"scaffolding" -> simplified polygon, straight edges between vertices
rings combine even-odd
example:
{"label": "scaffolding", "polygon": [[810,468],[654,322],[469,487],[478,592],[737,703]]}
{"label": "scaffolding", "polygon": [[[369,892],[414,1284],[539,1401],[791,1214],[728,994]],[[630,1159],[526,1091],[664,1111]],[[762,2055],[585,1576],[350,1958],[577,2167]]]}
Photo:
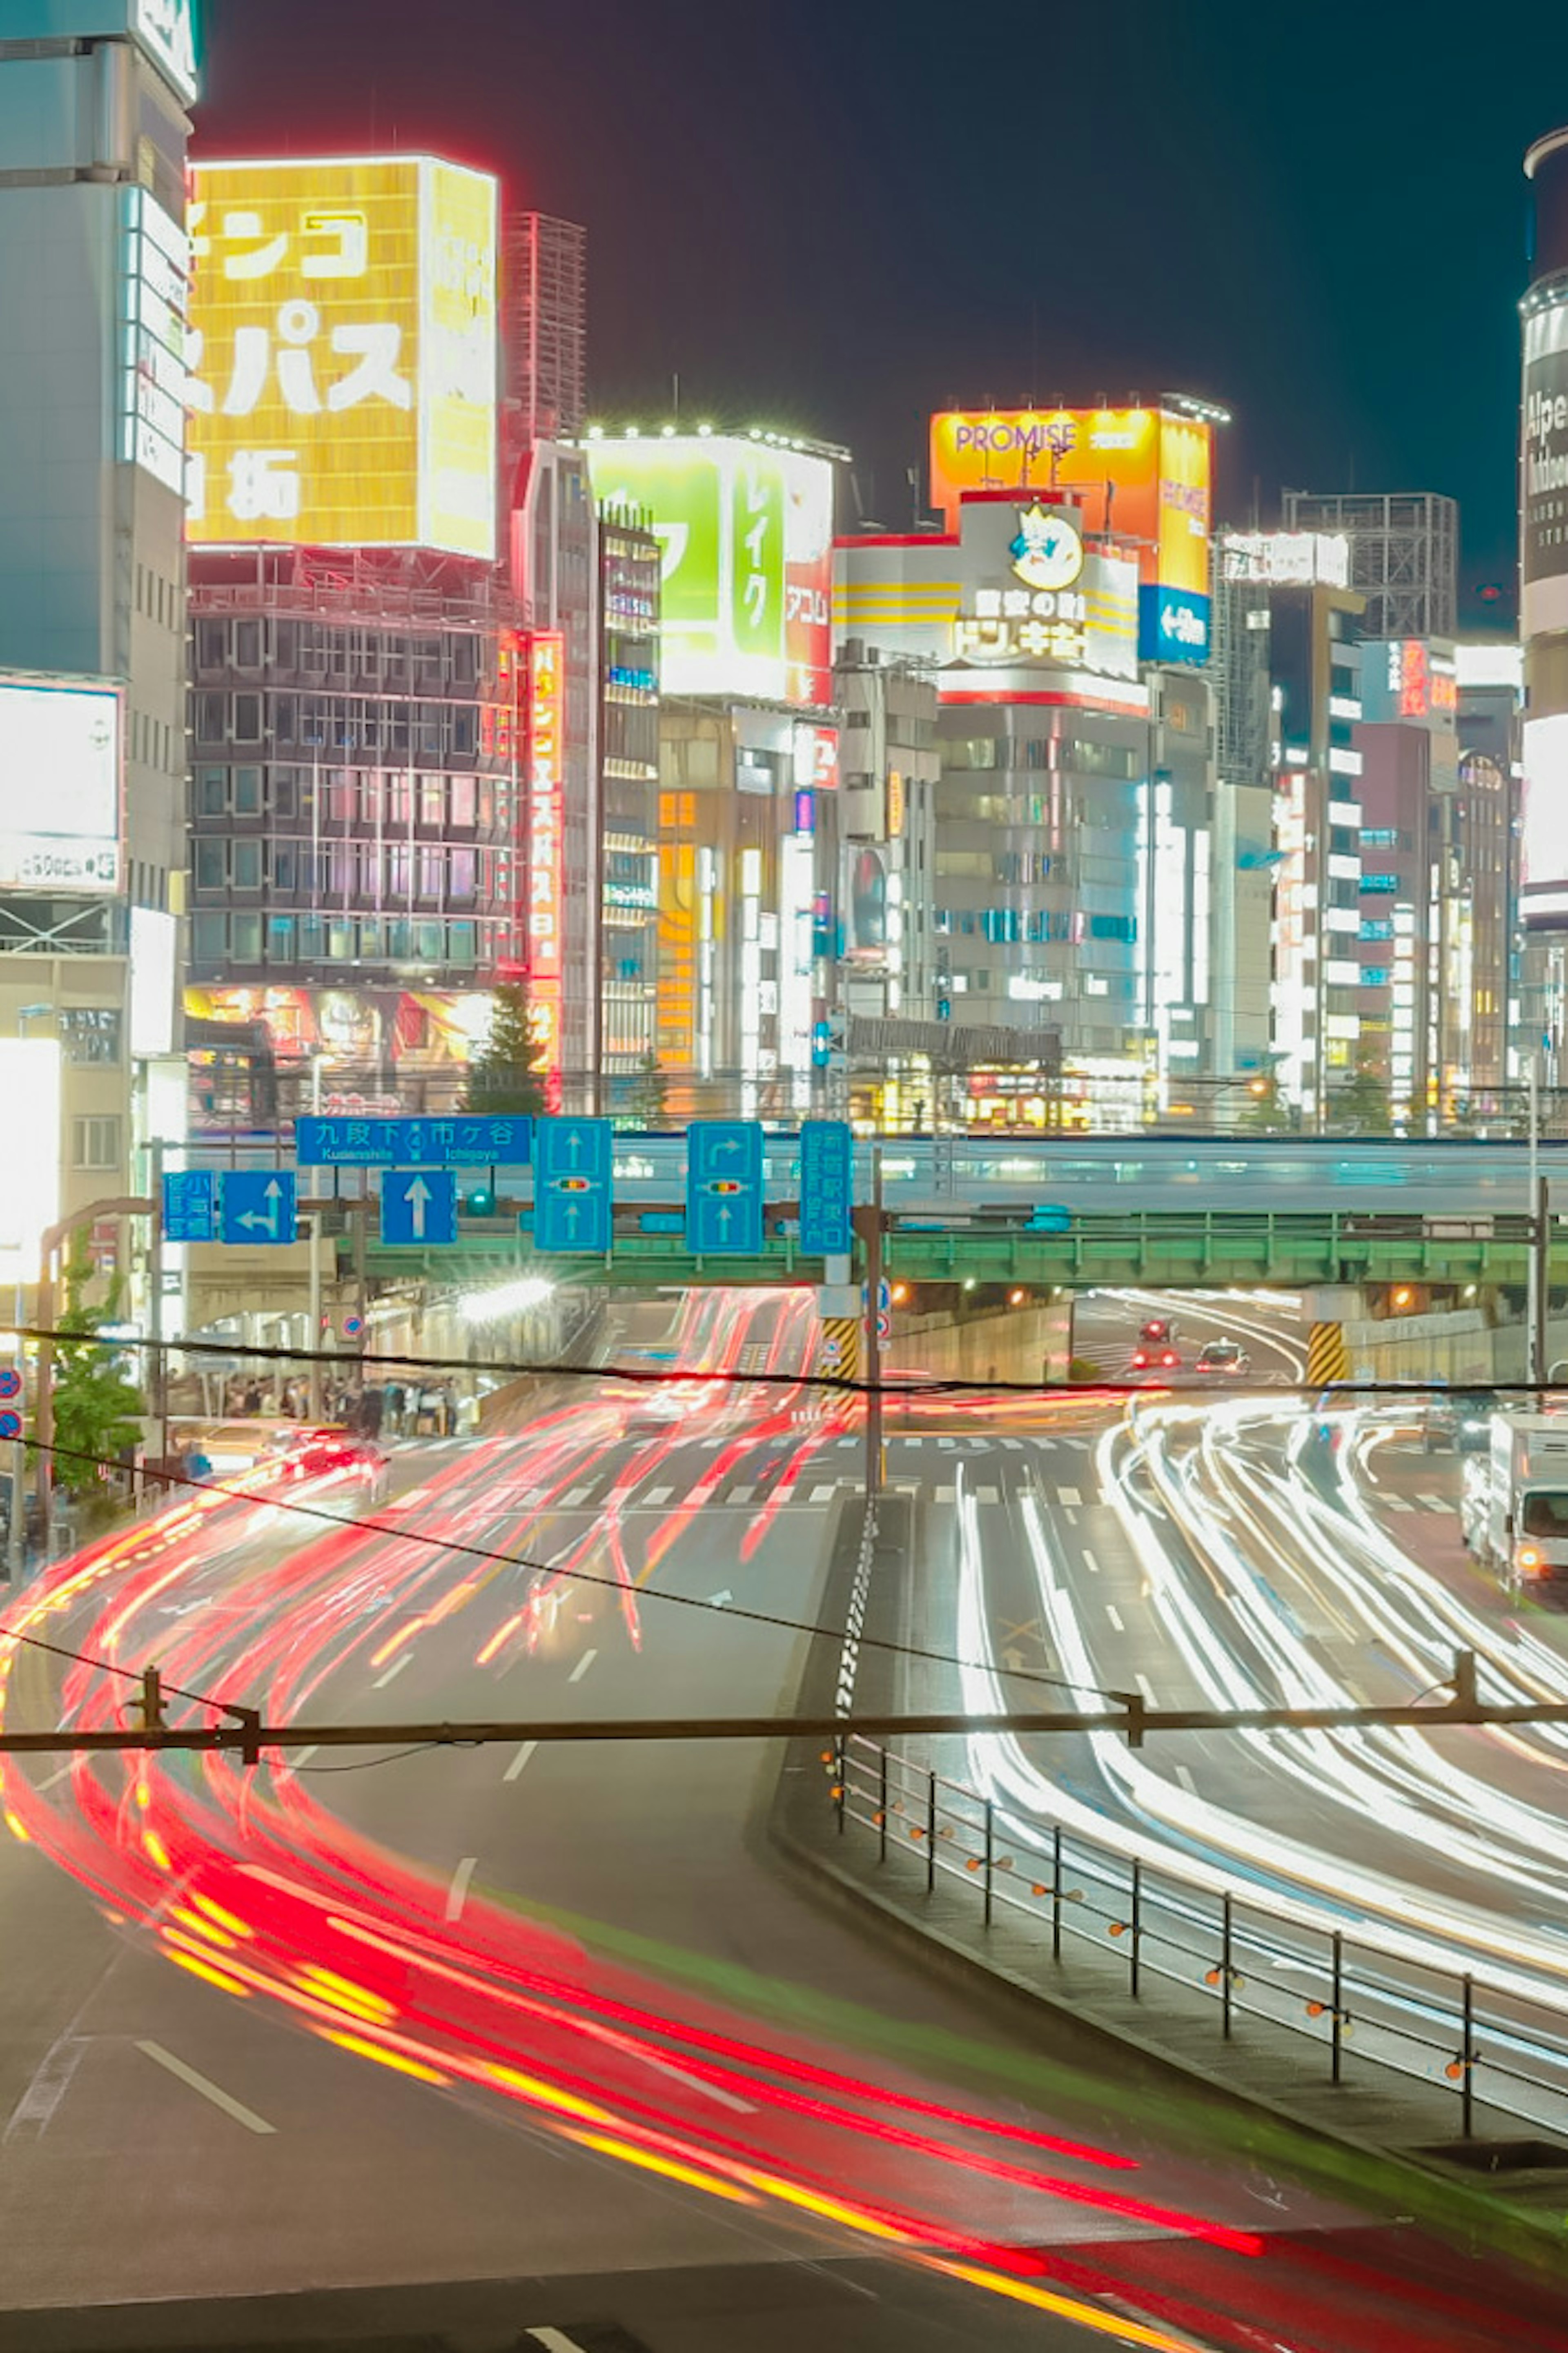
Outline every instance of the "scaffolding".
{"label": "scaffolding", "polygon": [[519,453],[541,440],[576,439],[581,434],[586,414],[587,231],[582,227],[535,211],[511,216],[504,232],[502,322],[505,372],[503,396],[511,446]]}
{"label": "scaffolding", "polygon": [[1345,535],[1351,543],[1351,586],[1367,600],[1360,634],[1366,639],[1454,638],[1457,630],[1457,501],[1439,494],[1314,494],[1287,490],[1283,497],[1287,530]]}

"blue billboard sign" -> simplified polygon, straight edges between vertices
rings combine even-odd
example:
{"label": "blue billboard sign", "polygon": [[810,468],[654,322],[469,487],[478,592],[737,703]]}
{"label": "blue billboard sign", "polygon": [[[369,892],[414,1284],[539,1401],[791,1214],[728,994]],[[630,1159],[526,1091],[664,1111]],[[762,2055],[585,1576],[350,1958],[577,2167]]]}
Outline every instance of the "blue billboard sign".
{"label": "blue billboard sign", "polygon": [[1211,601],[1209,596],[1146,582],[1139,589],[1139,656],[1142,660],[1161,663],[1203,664],[1208,660],[1211,648]]}
{"label": "blue billboard sign", "polygon": [[224,1174],[221,1200],[221,1240],[225,1244],[246,1247],[291,1245],[297,1240],[297,1178],[294,1170],[228,1171]]}
{"label": "blue billboard sign", "polygon": [[721,1253],[761,1254],[763,1247],[763,1134],[759,1122],[712,1121],[694,1123],[688,1130],[687,1195],[687,1229],[690,1245],[694,1254]]}
{"label": "blue billboard sign", "polygon": [[387,1172],[383,1177],[380,1191],[380,1237],[383,1244],[393,1246],[447,1246],[457,1240],[457,1184],[450,1171],[433,1170],[428,1174],[418,1169]]}
{"label": "blue billboard sign", "polygon": [[162,1221],[164,1240],[175,1243],[208,1242],[217,1240],[218,1221],[216,1173],[208,1168],[165,1173],[163,1177]]}
{"label": "blue billboard sign", "polygon": [[524,1116],[362,1119],[303,1115],[296,1121],[296,1157],[301,1167],[428,1168],[520,1166],[528,1165],[532,1155],[533,1119]]}
{"label": "blue billboard sign", "polygon": [[613,1237],[612,1130],[608,1119],[551,1118],[536,1122],[534,1139],[535,1196],[534,1231],[535,1249],[546,1253],[602,1253],[610,1250]]}
{"label": "blue billboard sign", "polygon": [[846,1122],[808,1120],[800,1127],[800,1245],[804,1251],[829,1256],[849,1254],[853,1242],[853,1150],[852,1130]]}

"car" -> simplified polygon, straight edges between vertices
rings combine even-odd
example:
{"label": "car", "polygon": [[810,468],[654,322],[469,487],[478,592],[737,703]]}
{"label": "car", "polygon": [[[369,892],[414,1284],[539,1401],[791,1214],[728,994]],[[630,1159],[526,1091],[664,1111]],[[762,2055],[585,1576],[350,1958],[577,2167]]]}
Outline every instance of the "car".
{"label": "car", "polygon": [[1224,1337],[1205,1344],[1195,1360],[1195,1368],[1199,1373],[1213,1375],[1234,1375],[1245,1373],[1249,1367],[1249,1357],[1237,1343]]}
{"label": "car", "polygon": [[378,1445],[340,1426],[285,1426],[278,1434],[273,1450],[281,1457],[283,1477],[290,1482],[323,1482],[366,1507],[376,1507],[387,1498],[391,1461]]}
{"label": "car", "polygon": [[1491,1422],[1497,1405],[1492,1392],[1484,1390],[1457,1390],[1434,1397],[1426,1407],[1424,1427],[1424,1449],[1430,1453],[1449,1446],[1460,1455],[1485,1452],[1489,1449]]}
{"label": "car", "polygon": [[1173,1319],[1167,1317],[1154,1317],[1147,1320],[1140,1325],[1139,1335],[1140,1342],[1154,1345],[1163,1345],[1172,1339],[1175,1328]]}
{"label": "car", "polygon": [[1179,1352],[1172,1348],[1159,1349],[1140,1347],[1133,1355],[1130,1360],[1130,1369],[1137,1371],[1155,1369],[1178,1369],[1181,1367],[1182,1360]]}

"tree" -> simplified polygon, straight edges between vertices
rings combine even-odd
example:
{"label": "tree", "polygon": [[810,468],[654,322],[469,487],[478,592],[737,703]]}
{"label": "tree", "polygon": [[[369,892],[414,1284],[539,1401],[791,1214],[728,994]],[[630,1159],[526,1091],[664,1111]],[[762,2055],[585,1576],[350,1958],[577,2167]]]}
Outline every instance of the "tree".
{"label": "tree", "polygon": [[464,1108],[481,1115],[540,1116],[547,1110],[541,1063],[544,1050],[533,1031],[525,987],[520,983],[504,983],[492,993],[492,1026],[485,1048],[470,1063]]}
{"label": "tree", "polygon": [[[65,1271],[65,1304],[58,1319],[53,1397],[55,1440],[59,1450],[52,1470],[56,1488],[79,1496],[101,1491],[103,1479],[95,1462],[120,1458],[142,1440],[144,1400],[111,1348],[88,1343],[118,1320],[123,1288],[122,1276],[114,1274],[102,1306],[88,1306],[83,1295],[94,1271],[84,1235],[76,1233]],[[69,1335],[81,1335],[80,1345],[72,1345]]]}
{"label": "tree", "polygon": [[1393,1114],[1388,1085],[1374,1065],[1365,1060],[1358,1064],[1350,1081],[1333,1096],[1331,1109],[1335,1123],[1357,1133],[1385,1134],[1392,1131]]}
{"label": "tree", "polygon": [[1277,1070],[1270,1068],[1255,1075],[1248,1082],[1245,1106],[1241,1112],[1238,1124],[1249,1130],[1269,1134],[1288,1130],[1292,1124],[1291,1109],[1282,1096]]}
{"label": "tree", "polygon": [[654,1053],[651,1050],[640,1060],[635,1077],[627,1095],[627,1117],[637,1128],[651,1129],[659,1126],[666,1117],[668,1082]]}

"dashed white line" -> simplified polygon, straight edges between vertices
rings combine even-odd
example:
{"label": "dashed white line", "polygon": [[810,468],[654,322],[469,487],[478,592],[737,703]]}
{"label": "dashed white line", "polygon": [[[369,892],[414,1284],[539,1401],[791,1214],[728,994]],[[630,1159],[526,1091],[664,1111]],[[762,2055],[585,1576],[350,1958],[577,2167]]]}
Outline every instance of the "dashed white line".
{"label": "dashed white line", "polygon": [[563,1508],[578,1508],[587,1502],[591,1492],[591,1486],[583,1485],[573,1488],[563,1494],[560,1500]]}
{"label": "dashed white line", "polygon": [[1125,1631],[1125,1624],[1116,1606],[1107,1603],[1106,1613],[1113,1629],[1119,1633]]}
{"label": "dashed white line", "polygon": [[982,1486],[975,1490],[977,1503],[984,1504],[997,1504],[1000,1501],[1000,1491],[992,1486]]}
{"label": "dashed white line", "polygon": [[255,2135],[272,2135],[277,2127],[155,2042],[142,2039],[136,2045],[146,2056]]}
{"label": "dashed white line", "polygon": [[537,1741],[527,1741],[521,1746],[508,1765],[503,1775],[503,1782],[514,1782],[519,1778],[537,1748]]}
{"label": "dashed white line", "polygon": [[643,1500],[650,1506],[662,1505],[670,1501],[674,1492],[673,1487],[667,1485],[662,1485],[649,1490]]}
{"label": "dashed white line", "polygon": [[477,1857],[470,1855],[461,1859],[455,1868],[446,1903],[445,1916],[450,1923],[461,1919],[469,1887],[477,1862]]}
{"label": "dashed white line", "polygon": [[1194,1778],[1189,1767],[1182,1764],[1177,1764],[1174,1768],[1176,1777],[1183,1788],[1190,1795],[1196,1795],[1196,1785]]}
{"label": "dashed white line", "polygon": [[526,2336],[544,2349],[544,2353],[584,2353],[584,2349],[577,2341],[558,2329],[547,2327],[526,2329]]}
{"label": "dashed white line", "polygon": [[374,1688],[378,1689],[386,1687],[408,1663],[411,1653],[405,1651],[381,1676],[376,1679]]}
{"label": "dashed white line", "polygon": [[735,2111],[747,2114],[755,2113],[754,2104],[644,2049],[638,2054],[644,2063]]}
{"label": "dashed white line", "polygon": [[598,1655],[597,1649],[590,1648],[584,1652],[573,1670],[568,1679],[573,1685],[578,1683],[586,1673]]}
{"label": "dashed white line", "polygon": [[748,1504],[755,1495],[755,1486],[750,1484],[741,1484],[730,1488],[725,1499],[727,1504],[736,1505]]}
{"label": "dashed white line", "polygon": [[58,1767],[45,1779],[37,1785],[38,1793],[48,1793],[74,1770],[74,1759]]}
{"label": "dashed white line", "polygon": [[1100,1574],[1100,1566],[1095,1555],[1087,1547],[1084,1547],[1080,1553],[1085,1565],[1091,1573]]}
{"label": "dashed white line", "polygon": [[1149,1678],[1141,1673],[1135,1673],[1134,1680],[1146,1704],[1151,1707],[1157,1705],[1156,1695]]}
{"label": "dashed white line", "polygon": [[297,1771],[306,1767],[317,1752],[317,1744],[309,1744],[290,1759],[292,1769]]}
{"label": "dashed white line", "polygon": [[1078,1507],[1081,1504],[1081,1491],[1074,1486],[1063,1485],[1058,1490],[1058,1499],[1065,1506]]}

